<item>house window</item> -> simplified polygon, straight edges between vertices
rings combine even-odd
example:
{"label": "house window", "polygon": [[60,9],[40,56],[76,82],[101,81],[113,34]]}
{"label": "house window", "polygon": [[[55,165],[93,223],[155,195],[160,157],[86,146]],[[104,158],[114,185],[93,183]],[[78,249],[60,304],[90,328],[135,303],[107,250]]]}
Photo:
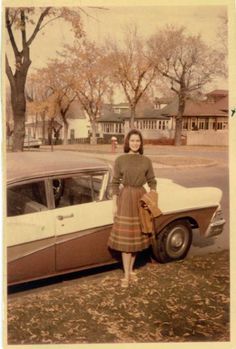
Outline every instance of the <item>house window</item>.
{"label": "house window", "polygon": [[223,129],[227,129],[227,122],[223,122]]}
{"label": "house window", "polygon": [[217,122],[217,129],[223,129],[223,127],[222,122]]}
{"label": "house window", "polygon": [[161,129],[161,121],[159,121],[159,123],[158,128]]}
{"label": "house window", "polygon": [[199,129],[203,130],[204,128],[204,122],[199,122]]}

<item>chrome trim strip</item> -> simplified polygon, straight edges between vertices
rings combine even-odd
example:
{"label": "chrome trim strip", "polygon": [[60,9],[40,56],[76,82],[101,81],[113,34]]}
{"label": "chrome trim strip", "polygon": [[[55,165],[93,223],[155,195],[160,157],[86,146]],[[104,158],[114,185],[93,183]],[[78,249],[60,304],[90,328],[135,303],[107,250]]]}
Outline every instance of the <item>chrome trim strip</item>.
{"label": "chrome trim strip", "polygon": [[[108,228],[112,226],[112,224],[108,224],[98,228],[89,229],[81,232],[74,232],[60,236],[57,236],[54,238],[54,242],[51,242],[44,246],[32,249],[30,252],[26,252],[21,255],[14,258],[14,257],[6,261],[8,262],[6,263],[13,262],[22,258],[32,255],[32,254],[46,249],[60,244],[65,242],[89,235],[100,231]],[[37,241],[35,241],[31,242],[24,243],[21,245],[24,245],[36,242]],[[11,246],[7,248],[9,249],[13,249],[17,246]]]}
{"label": "chrome trim strip", "polygon": [[213,207],[217,208],[219,206],[217,204],[213,205],[205,206],[191,207],[187,209],[183,209],[168,211],[163,212],[162,215],[174,214],[176,213],[187,212],[191,211],[204,209],[207,208],[215,208]]}
{"label": "chrome trim strip", "polygon": [[[61,243],[64,242],[77,239],[77,238],[86,236],[101,231],[110,227],[112,227],[112,224],[108,224],[98,228],[94,228],[82,231],[75,232],[58,236],[57,235],[56,245]],[[71,236],[71,235],[75,235],[76,236]]]}
{"label": "chrome trim strip", "polygon": [[[55,246],[55,242],[52,242],[44,246],[32,249],[30,252],[26,252],[22,254],[15,257],[10,258],[8,259],[9,252],[7,252],[7,263],[13,262],[17,260],[19,260],[23,258],[31,255],[40,251],[42,251],[48,248]],[[7,248],[7,250],[12,249],[16,246],[11,246]],[[28,244],[30,243],[25,243]]]}

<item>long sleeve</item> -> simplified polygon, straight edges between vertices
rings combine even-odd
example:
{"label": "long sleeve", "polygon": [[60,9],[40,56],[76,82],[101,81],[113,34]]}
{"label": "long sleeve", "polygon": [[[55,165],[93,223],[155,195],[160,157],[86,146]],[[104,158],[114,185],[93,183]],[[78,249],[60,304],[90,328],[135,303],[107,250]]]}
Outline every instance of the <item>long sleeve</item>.
{"label": "long sleeve", "polygon": [[152,163],[150,159],[149,160],[149,165],[148,169],[146,173],[146,178],[148,185],[150,188],[151,189],[156,190],[157,181],[156,181]]}
{"label": "long sleeve", "polygon": [[119,162],[117,158],[115,161],[113,172],[113,176],[111,184],[112,192],[113,195],[118,195],[119,193],[119,186],[121,182],[122,176],[120,169]]}

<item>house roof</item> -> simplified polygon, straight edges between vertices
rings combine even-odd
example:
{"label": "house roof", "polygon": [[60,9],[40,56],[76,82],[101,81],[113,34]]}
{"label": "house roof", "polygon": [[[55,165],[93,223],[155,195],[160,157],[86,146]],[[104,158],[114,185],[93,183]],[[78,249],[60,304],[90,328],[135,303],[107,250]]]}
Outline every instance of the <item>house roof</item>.
{"label": "house roof", "polygon": [[[40,127],[44,127],[42,126],[48,127],[50,125],[51,121],[47,120],[43,121],[37,121],[37,126]],[[34,122],[26,122],[26,127],[35,127],[36,125],[36,123]],[[58,121],[54,120],[53,123],[53,125],[54,127],[58,126],[62,126],[62,121],[60,124]]]}
{"label": "house roof", "polygon": [[206,94],[208,96],[227,96],[228,94],[228,90],[218,89],[212,91],[211,92]]}
{"label": "house roof", "polygon": [[[207,101],[197,101],[187,100],[186,103],[185,107],[184,116],[206,116],[204,117],[211,116],[227,116],[225,109],[221,109],[221,104],[217,104],[222,101],[221,100],[216,103],[214,103]],[[179,103],[177,98],[176,98],[168,105],[161,110],[161,114],[164,115],[170,115],[174,116],[177,115],[178,109],[178,105]]]}
{"label": "house roof", "polygon": [[[105,108],[102,112],[102,114],[98,120],[96,121],[101,122],[122,122],[125,120],[130,119],[130,111],[129,109],[124,111],[120,114],[115,112],[111,109]],[[161,120],[168,120],[169,118],[170,117],[161,115],[161,110],[159,109],[154,109],[149,107],[141,110],[137,110],[135,119],[138,120],[156,119]]]}
{"label": "house roof", "polygon": [[71,104],[67,113],[67,118],[70,119],[86,119],[85,113],[83,109],[79,103],[78,101],[73,101]]}
{"label": "house roof", "polygon": [[124,115],[122,114],[115,113],[114,111],[110,110],[103,110],[101,116],[96,120],[99,122],[123,122],[124,120]]}
{"label": "house roof", "polygon": [[228,95],[222,98],[218,101],[217,101],[215,105],[217,108],[218,109],[223,111],[227,111],[228,113]]}

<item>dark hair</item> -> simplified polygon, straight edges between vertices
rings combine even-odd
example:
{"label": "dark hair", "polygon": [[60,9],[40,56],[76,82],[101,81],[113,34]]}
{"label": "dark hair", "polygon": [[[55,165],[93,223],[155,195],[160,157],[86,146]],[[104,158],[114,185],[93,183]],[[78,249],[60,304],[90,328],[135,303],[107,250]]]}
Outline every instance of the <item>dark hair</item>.
{"label": "dark hair", "polygon": [[131,136],[134,135],[138,135],[141,141],[141,142],[138,152],[141,154],[143,154],[143,139],[142,135],[140,131],[136,129],[133,129],[129,131],[125,138],[124,143],[124,152],[127,153],[130,151],[129,142]]}

